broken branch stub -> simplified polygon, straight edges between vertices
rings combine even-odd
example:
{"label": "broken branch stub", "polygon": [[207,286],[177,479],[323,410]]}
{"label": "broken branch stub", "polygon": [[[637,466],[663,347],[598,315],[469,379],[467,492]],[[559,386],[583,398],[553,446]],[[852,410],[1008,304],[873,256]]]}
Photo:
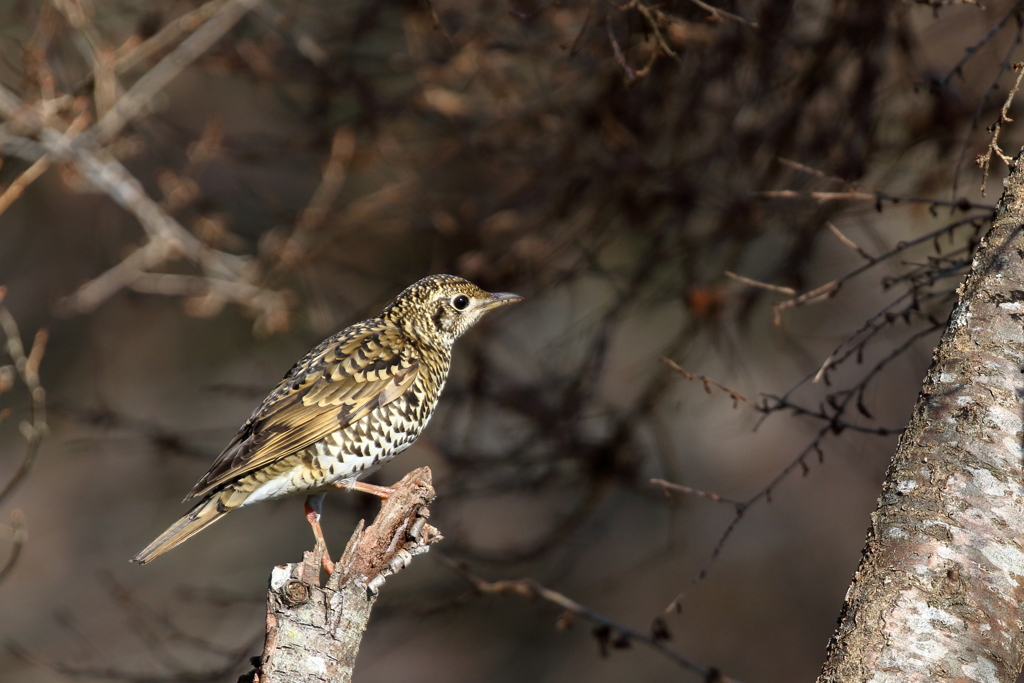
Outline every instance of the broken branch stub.
{"label": "broken branch stub", "polygon": [[385,500],[373,524],[365,529],[363,521],[358,525],[326,585],[320,587],[321,548],[305,553],[303,562],[274,567],[268,593],[267,634],[264,651],[256,670],[251,673],[253,683],[346,683],[350,681],[360,642],[379,590],[386,578],[406,567],[414,556],[428,551],[430,546],[443,538],[428,522],[428,506],[435,498],[429,467],[411,471],[395,487],[395,493]]}

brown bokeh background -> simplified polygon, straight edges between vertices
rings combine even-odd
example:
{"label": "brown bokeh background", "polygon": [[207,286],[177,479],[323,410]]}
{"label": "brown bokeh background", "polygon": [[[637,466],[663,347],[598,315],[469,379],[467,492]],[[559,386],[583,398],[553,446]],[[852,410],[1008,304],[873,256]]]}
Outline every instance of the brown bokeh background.
{"label": "brown bokeh background", "polygon": [[[27,341],[40,326],[51,332],[42,370],[51,427],[33,472],[0,512],[24,511],[30,537],[0,591],[0,681],[60,681],[86,673],[126,680],[236,680],[261,645],[264,593],[271,566],[297,560],[312,541],[297,498],[238,512],[148,567],[126,561],[186,509],[178,502],[288,366],[325,336],[378,310],[405,285],[432,272],[456,272],[489,289],[520,292],[528,300],[491,316],[460,343],[439,411],[421,441],[374,477],[386,484],[418,465],[430,465],[440,497],[431,512],[446,540],[437,548],[486,579],[530,577],[639,632],[663,615],[677,653],[746,682],[812,680],[820,667],[896,437],[846,430],[819,438],[821,450],[749,508],[702,581],[693,582],[733,517],[731,505],[661,491],[652,476],[744,501],[768,484],[813,441],[823,421],[779,411],[768,417],[686,380],[659,361],[664,355],[749,397],[783,393],[819,368],[833,350],[908,288],[922,294],[920,309],[890,322],[825,382],[804,384],[792,398],[815,411],[830,392],[861,385],[869,369],[923,329],[927,314],[944,321],[975,232],[968,226],[877,264],[826,301],[787,310],[774,325],[771,304],[788,297],[730,280],[726,271],[804,292],[866,262],[827,229],[828,221],[872,255],[974,214],[981,228],[1005,168],[996,164],[984,199],[975,165],[1010,86],[1018,20],[1012,15],[956,74],[957,62],[1016,5],[786,1],[719,3],[757,26],[678,0],[653,5],[586,2],[267,2],[182,73],[110,147],[153,197],[211,247],[250,257],[260,288],[284,294],[276,311],[224,301],[206,292],[121,291],[91,312],[68,310],[64,298],[123,259],[144,240],[136,218],[86,184],[71,165],[56,164],[0,217],[0,282]],[[640,642],[603,656],[587,622],[556,629],[557,608],[512,597],[474,595],[462,578],[427,554],[385,585],[355,673],[361,682],[697,680]],[[44,54],[59,91],[92,98],[81,37],[56,4],[0,1],[0,82],[31,103],[42,93],[33,60]],[[851,410],[842,419],[873,428],[898,428],[907,420],[938,334],[932,331],[897,355],[863,389],[864,415]],[[108,2],[77,5],[110,46],[148,36],[197,4]],[[359,494],[338,493],[326,502],[324,526],[335,553],[377,502]],[[25,447],[16,425],[29,411],[21,388],[1,395],[0,479],[15,471]],[[345,178],[322,220],[290,241],[321,180],[333,145]],[[923,203],[758,196],[765,191],[846,191],[854,187],[895,197],[968,198],[960,208]],[[8,156],[0,182],[12,182],[27,164]],[[186,259],[163,265],[159,272],[195,274]],[[1016,129],[1007,123],[1000,142],[1015,152]],[[129,86],[152,62],[120,76]],[[680,612],[663,611],[684,590]],[[0,558],[11,541],[0,532]]]}

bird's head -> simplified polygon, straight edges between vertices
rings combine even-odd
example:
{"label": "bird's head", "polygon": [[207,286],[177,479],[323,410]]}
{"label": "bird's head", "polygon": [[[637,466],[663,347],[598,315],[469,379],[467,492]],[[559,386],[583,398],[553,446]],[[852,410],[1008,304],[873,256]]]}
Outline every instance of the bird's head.
{"label": "bird's head", "polygon": [[421,279],[404,290],[384,309],[382,316],[391,320],[408,331],[419,340],[435,345],[439,343],[450,346],[488,311],[497,307],[521,301],[524,297],[510,293],[490,293],[462,278],[451,275],[435,275]]}

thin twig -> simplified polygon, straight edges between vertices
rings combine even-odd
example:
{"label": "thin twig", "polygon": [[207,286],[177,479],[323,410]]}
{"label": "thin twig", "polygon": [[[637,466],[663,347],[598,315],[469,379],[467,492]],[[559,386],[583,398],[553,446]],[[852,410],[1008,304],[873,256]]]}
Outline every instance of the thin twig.
{"label": "thin twig", "polygon": [[201,56],[239,21],[256,4],[257,0],[228,0],[198,29],[138,80],[98,122],[89,133],[80,139],[79,147],[91,147],[108,142],[125,126],[142,113],[150,104],[154,96],[162,90],[190,64]]}
{"label": "thin twig", "polygon": [[834,297],[838,292],[844,282],[849,278],[845,276],[844,277],[827,283],[791,299],[773,304],[774,324],[781,325],[781,314],[783,310],[812,303],[817,303]]}
{"label": "thin twig", "polygon": [[611,22],[606,20],[606,32],[612,48],[615,59],[622,69],[625,75],[625,81],[627,85],[632,83],[637,80],[637,74],[629,65],[626,61],[622,51],[615,37],[611,26]]}
{"label": "thin twig", "polygon": [[185,34],[194,32],[205,24],[205,22],[219,12],[227,0],[210,0],[195,9],[180,16],[164,25],[161,29],[144,41],[118,57],[115,66],[116,73],[124,73],[129,71],[139,64],[167,48]]}
{"label": "thin twig", "polygon": [[1013,15],[1017,13],[1024,0],[1017,0],[1008,12],[994,24],[988,32],[976,43],[965,50],[965,54],[951,70],[942,79],[937,82],[937,86],[941,88],[946,87],[954,75],[964,76],[962,70],[965,65],[978,51],[982,47],[991,40]]}
{"label": "thin twig", "polygon": [[730,271],[723,271],[727,277],[747,285],[792,296],[797,294],[796,290],[789,287],[767,283],[751,279],[737,274]]}
{"label": "thin twig", "polygon": [[721,21],[727,19],[738,22],[751,28],[755,29],[759,28],[758,23],[750,21],[740,16],[721,9],[708,4],[702,0],[689,0],[694,4],[710,13],[715,20]]}
{"label": "thin twig", "polygon": [[[245,286],[222,288],[233,301],[260,314],[256,322],[269,331],[275,331],[287,324],[288,294],[260,288],[253,281],[257,273],[247,259],[211,248],[167,214],[159,204],[147,195],[138,180],[118,161],[111,157],[101,158],[89,150],[72,143],[68,136],[43,126],[37,114],[8,89],[0,85],[0,114],[9,119],[17,119],[37,128],[46,153],[54,158],[72,162],[85,178],[135,216],[149,237],[149,241],[126,259],[103,274],[84,285],[59,304],[63,311],[80,313],[92,310],[116,292],[129,285],[142,273],[180,255],[184,255],[197,264],[207,278]],[[8,134],[5,142],[18,139]]]}
{"label": "thin twig", "polygon": [[958,188],[961,168],[970,145],[973,133],[976,129],[981,116],[991,96],[998,87],[999,82],[1006,70],[1010,68],[1014,56],[1024,37],[1024,18],[1018,15],[1018,23],[1016,35],[998,68],[995,76],[979,102],[972,118],[968,133],[965,137],[954,171],[951,195],[955,198]]}
{"label": "thin twig", "polygon": [[891,250],[852,270],[840,277],[788,300],[776,302],[773,306],[775,324],[781,324],[781,312],[787,309],[811,303],[821,302],[836,295],[843,284],[888,259],[910,248],[922,243],[927,242],[943,234],[949,233],[957,227],[986,218],[985,216],[971,216],[950,224],[912,240],[901,242]]}
{"label": "thin twig", "polygon": [[[808,383],[816,383],[832,368],[844,362],[859,352],[867,342],[893,320],[904,316],[910,311],[917,310],[916,304],[918,296],[915,289],[911,288],[885,306],[877,313],[866,321],[833,350],[819,369],[807,375],[791,387],[780,400],[787,400],[800,388]],[[952,266],[936,273],[919,286],[929,285],[958,271],[961,266]],[[893,312],[894,307],[908,299],[913,300],[903,312]],[[761,421],[767,418],[767,413]]]}
{"label": "thin twig", "polygon": [[[50,159],[48,155],[42,155],[10,184],[0,197],[0,214],[4,213],[14,201],[20,197],[28,186],[42,175],[50,167]],[[91,116],[86,109],[75,118],[64,132],[62,139],[66,141],[74,139],[87,125]]]}
{"label": "thin twig", "polygon": [[[656,637],[634,630],[590,609],[566,596],[543,585],[531,578],[490,582],[472,573],[461,563],[441,553],[434,553],[434,557],[465,579],[480,594],[515,595],[531,600],[542,599],[563,609],[574,616],[582,618],[607,630],[602,632],[595,631],[595,635],[603,640],[603,645],[610,641],[621,647],[627,646],[630,641],[642,642],[668,657],[684,668],[701,676],[706,680],[724,683],[740,683],[734,679],[726,677],[713,668],[700,665],[669,648],[664,643],[665,637]],[[562,624],[571,623],[564,619],[559,619]]]}
{"label": "thin twig", "polygon": [[740,402],[758,410],[759,406],[752,401],[736,391],[732,390],[718,382],[701,375],[691,374],[670,359],[664,357],[660,359],[663,363],[689,380],[702,382],[706,393],[712,394],[712,387],[716,388],[725,393],[733,400],[733,408],[737,407]]}
{"label": "thin twig", "polygon": [[902,202],[924,204],[934,207],[945,206],[963,210],[969,210],[975,208],[994,210],[994,205],[975,203],[965,199],[949,200],[896,195],[880,192],[868,192],[851,189],[846,191],[813,191],[779,190],[757,192],[753,195],[764,198],[807,198],[814,199],[819,204],[835,201],[853,200],[860,201],[873,201],[879,205],[883,202],[898,203]]}
{"label": "thin twig", "polygon": [[[896,433],[901,433],[903,429],[869,427],[839,419],[839,414],[830,414],[822,409],[813,410],[792,402],[786,397],[766,395],[763,403],[757,404],[725,386],[704,376],[689,373],[668,358],[662,358],[663,362],[689,380],[702,382],[707,393],[712,393],[712,386],[732,397],[734,409],[742,403],[765,415],[784,410],[794,414],[824,420],[835,428],[846,429],[883,436]],[[815,384],[831,365],[832,357],[830,355],[819,371],[814,380]],[[691,491],[699,495],[699,491]]]}
{"label": "thin twig", "polygon": [[680,62],[680,56],[667,44],[661,31],[661,24],[666,21],[670,21],[675,18],[669,16],[659,10],[650,8],[640,0],[632,0],[625,5],[617,7],[621,11],[626,11],[632,9],[636,9],[644,18],[652,32],[659,47],[666,54]]}
{"label": "thin twig", "polygon": [[[14,370],[27,389],[30,400],[31,420],[21,422],[20,427],[27,444],[19,467],[0,492],[0,505],[6,500],[25,479],[35,464],[42,440],[49,430],[46,420],[46,394],[39,380],[39,369],[44,355],[48,336],[45,330],[38,330],[27,356],[23,345],[17,323],[6,306],[0,303],[0,327],[6,338],[5,349],[13,364]],[[12,546],[7,559],[0,571],[0,583],[10,574],[18,560],[27,538],[25,519],[20,509],[11,512],[12,534]],[[0,286],[0,302],[5,298],[6,289]]]}
{"label": "thin twig", "polygon": [[862,257],[868,261],[873,263],[876,259],[869,254],[844,234],[831,222],[825,222],[828,228],[843,244],[857,252]]}
{"label": "thin twig", "polygon": [[728,498],[713,492],[709,492],[674,483],[660,478],[652,478],[648,481],[652,484],[660,486],[665,490],[666,494],[673,491],[705,498],[712,501],[724,503],[739,507],[746,506],[743,501]]}
{"label": "thin twig", "polygon": [[[48,335],[46,331],[41,329],[36,334],[28,355],[25,354],[17,324],[7,307],[0,304],[0,326],[6,337],[5,348],[13,363],[18,375],[27,388],[31,404],[31,420],[21,422],[21,431],[27,442],[27,446],[19,468],[0,492],[0,505],[23,482],[35,463],[42,440],[48,430],[46,419],[46,393],[39,381],[39,367],[44,354]],[[0,286],[0,301],[5,290]]]}
{"label": "thin twig", "polygon": [[992,135],[985,153],[978,156],[977,163],[983,171],[983,177],[981,183],[981,191],[983,196],[987,196],[987,181],[993,154],[997,155],[1008,167],[1012,165],[1012,159],[1002,151],[998,143],[998,139],[1001,132],[1003,123],[1008,123],[1014,121],[1007,115],[1013,99],[1017,93],[1024,77],[1024,64],[1015,61],[1012,68],[1019,73],[1017,78],[1006,99],[997,120],[989,129]]}
{"label": "thin twig", "polygon": [[849,182],[840,177],[829,174],[824,171],[804,164],[797,161],[782,157],[778,157],[779,162],[784,165],[804,173],[818,177],[847,186],[849,186]]}
{"label": "thin twig", "polygon": [[17,563],[27,539],[28,535],[24,514],[20,509],[16,509],[11,512],[10,518],[11,520],[11,550],[9,551],[8,558],[2,568],[0,568],[0,583],[2,583],[9,575]]}
{"label": "thin twig", "polygon": [[[727,542],[751,506],[761,501],[771,502],[772,492],[798,468],[806,475],[810,471],[806,460],[815,453],[820,463],[823,459],[822,441],[830,434],[838,434],[846,427],[839,418],[855,398],[859,401],[865,388],[886,366],[904,353],[921,338],[933,333],[943,326],[936,320],[926,328],[915,333],[885,356],[860,380],[857,387],[833,395],[830,401],[835,411],[826,424],[822,426],[804,449],[765,485],[750,497],[736,505],[735,515],[717,541],[703,567],[691,578],[686,587],[677,594],[665,609],[670,612],[681,610],[682,601],[692,586],[704,579],[724,548]],[[776,399],[781,404],[784,400]]]}
{"label": "thin twig", "polygon": [[50,167],[50,162],[48,156],[42,156],[17,177],[0,195],[0,214],[2,214],[8,209],[10,205],[20,197],[28,186],[42,175]]}

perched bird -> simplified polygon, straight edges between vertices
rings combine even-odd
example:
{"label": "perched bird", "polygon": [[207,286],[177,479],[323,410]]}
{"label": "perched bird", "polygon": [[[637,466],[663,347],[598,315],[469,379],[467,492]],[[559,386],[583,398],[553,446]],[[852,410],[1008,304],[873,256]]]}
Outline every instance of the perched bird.
{"label": "perched bird", "polygon": [[[173,548],[236,508],[293,494],[307,494],[306,515],[318,544],[324,543],[319,521],[324,492],[347,487],[386,498],[393,490],[359,481],[412,444],[427,424],[446,381],[454,342],[492,308],[521,301],[523,297],[509,293],[488,293],[466,280],[452,275],[436,275],[419,280],[397,296],[378,317],[356,323],[322,342],[296,363],[249,418],[184,500],[200,499],[192,509],[132,559],[142,565]],[[325,552],[325,568],[330,572],[333,565]]]}

